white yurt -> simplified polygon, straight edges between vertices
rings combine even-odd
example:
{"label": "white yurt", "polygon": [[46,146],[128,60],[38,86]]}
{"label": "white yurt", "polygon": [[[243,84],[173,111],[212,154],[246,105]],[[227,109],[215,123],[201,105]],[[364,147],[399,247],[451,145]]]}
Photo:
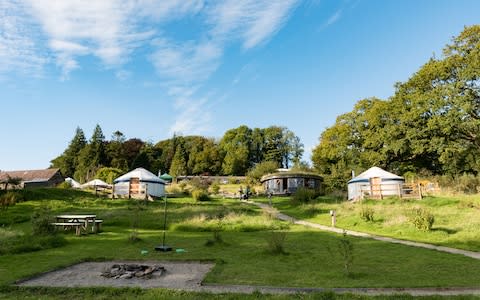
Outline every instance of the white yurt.
{"label": "white yurt", "polygon": [[72,188],[81,188],[81,184],[72,178],[68,177],[66,179],[65,177],[65,182],[68,182]]}
{"label": "white yurt", "polygon": [[375,198],[381,198],[384,196],[400,196],[402,192],[402,187],[405,181],[403,177],[394,174],[386,171],[378,167],[373,167],[348,181],[348,200],[356,200],[361,199],[365,196]]}
{"label": "white yurt", "polygon": [[99,179],[94,179],[90,181],[81,185],[80,188],[107,188],[111,187],[111,185]]}
{"label": "white yurt", "polygon": [[117,196],[123,196],[137,198],[145,198],[149,196],[160,197],[165,196],[165,181],[161,179],[157,176],[149,171],[143,168],[137,168],[119,177],[114,180],[114,194]]}

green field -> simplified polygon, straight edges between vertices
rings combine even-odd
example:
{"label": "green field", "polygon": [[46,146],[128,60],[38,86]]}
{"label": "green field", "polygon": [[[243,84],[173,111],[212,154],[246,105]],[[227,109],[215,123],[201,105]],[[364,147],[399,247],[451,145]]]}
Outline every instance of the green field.
{"label": "green field", "polygon": [[[480,252],[480,197],[476,195],[463,195],[461,196],[447,196],[427,197],[421,200],[404,200],[396,198],[392,198],[381,200],[365,200],[357,203],[339,201],[329,197],[320,197],[315,201],[305,204],[292,203],[289,198],[273,198],[274,206],[279,210],[291,216],[324,225],[331,226],[330,210],[335,210],[337,214],[337,227],[402,239],[417,241]],[[414,208],[424,208],[434,215],[435,220],[431,231],[418,230],[409,219]],[[367,208],[372,209],[374,220],[369,222],[361,218],[361,210]],[[267,200],[260,200],[266,204]]]}
{"label": "green field", "polygon": [[[235,200],[217,199],[206,202],[196,202],[189,198],[169,199],[167,243],[176,248],[183,248],[185,252],[158,253],[152,249],[161,242],[163,219],[163,201],[158,201],[146,203],[127,200],[97,198],[86,193],[58,189],[44,190],[26,191],[26,201],[2,211],[0,217],[0,298],[38,298],[37,293],[46,299],[54,299],[70,295],[75,298],[109,299],[113,295],[126,298],[137,297],[146,298],[185,299],[226,298],[214,295],[157,290],[98,288],[85,289],[17,288],[9,286],[15,281],[83,261],[128,260],[190,260],[213,261],[217,265],[207,276],[205,283],[266,286],[296,287],[480,287],[480,261],[463,256],[364,239],[347,237],[353,248],[353,259],[348,276],[344,271],[344,261],[339,253],[339,242],[343,236],[308,229],[276,220],[256,207]],[[52,215],[63,213],[94,213],[104,221],[103,232],[78,237],[71,233],[61,233],[55,242],[45,242],[39,237],[30,235],[32,228],[30,218],[34,212],[49,206]],[[286,232],[283,254],[270,253],[267,241],[274,231]],[[314,299],[322,296],[348,300],[351,296],[326,294],[302,296],[298,299]],[[214,232],[219,233],[222,241],[209,246],[207,241],[213,239]],[[276,198],[276,204],[288,210],[286,199]],[[133,231],[141,239],[137,242],[129,241]],[[325,210],[332,206],[338,208],[345,204],[325,204]],[[272,299],[287,299],[292,296],[272,296]],[[324,213],[319,213],[315,218],[322,220]],[[148,254],[142,255],[141,250],[149,250]],[[230,295],[231,300],[241,296]],[[343,222],[339,213],[339,225]],[[298,213],[303,212],[297,207]]]}

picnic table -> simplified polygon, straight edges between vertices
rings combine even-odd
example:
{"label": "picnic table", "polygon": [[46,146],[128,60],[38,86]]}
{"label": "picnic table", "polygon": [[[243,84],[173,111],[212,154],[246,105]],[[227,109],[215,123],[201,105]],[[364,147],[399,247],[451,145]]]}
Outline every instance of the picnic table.
{"label": "picnic table", "polygon": [[65,230],[75,229],[76,236],[82,233],[86,233],[91,232],[96,233],[100,231],[103,220],[97,219],[96,215],[92,214],[67,214],[63,215],[56,215],[56,222],[50,224],[59,227]]}

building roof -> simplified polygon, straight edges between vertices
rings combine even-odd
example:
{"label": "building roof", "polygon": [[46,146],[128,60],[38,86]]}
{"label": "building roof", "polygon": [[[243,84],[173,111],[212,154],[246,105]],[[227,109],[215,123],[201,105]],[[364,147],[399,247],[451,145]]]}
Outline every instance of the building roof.
{"label": "building roof", "polygon": [[119,177],[114,180],[114,183],[125,182],[129,182],[131,178],[138,178],[141,182],[145,182],[156,183],[165,184],[165,181],[161,179],[160,178],[149,171],[143,168],[137,168]]}
{"label": "building roof", "polygon": [[24,182],[40,182],[47,181],[54,177],[60,170],[57,168],[51,168],[53,169],[35,170],[10,171],[4,171],[0,172],[0,181],[5,181],[8,177],[13,178],[20,178]]}
{"label": "building roof", "polygon": [[404,180],[404,178],[395,174],[386,171],[378,167],[371,167],[371,168],[362,173],[348,181],[348,183],[363,182],[368,182],[370,178],[373,178],[378,177],[383,179],[381,180]]}
{"label": "building roof", "polygon": [[310,178],[319,180],[323,180],[323,179],[320,175],[313,173],[308,172],[290,171],[280,171],[280,172],[268,174],[263,176],[262,177],[260,181],[263,182],[267,180],[281,178],[306,178],[310,179]]}

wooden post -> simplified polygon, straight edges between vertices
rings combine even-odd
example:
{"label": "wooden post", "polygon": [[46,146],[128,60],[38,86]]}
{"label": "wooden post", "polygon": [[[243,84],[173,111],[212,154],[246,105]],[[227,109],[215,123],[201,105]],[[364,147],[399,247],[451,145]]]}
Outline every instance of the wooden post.
{"label": "wooden post", "polygon": [[336,225],[336,214],[335,210],[331,210],[330,212],[331,218],[331,223],[332,227],[335,227]]}
{"label": "wooden post", "polygon": [[114,197],[115,193],[115,185],[113,182],[112,187],[112,199],[115,199],[115,195]]}
{"label": "wooden post", "polygon": [[402,199],[402,191],[401,184],[398,184],[397,186],[397,190],[399,198]]}
{"label": "wooden post", "polygon": [[419,199],[420,200],[421,200],[423,196],[422,195],[421,187],[420,184],[417,184]]}

